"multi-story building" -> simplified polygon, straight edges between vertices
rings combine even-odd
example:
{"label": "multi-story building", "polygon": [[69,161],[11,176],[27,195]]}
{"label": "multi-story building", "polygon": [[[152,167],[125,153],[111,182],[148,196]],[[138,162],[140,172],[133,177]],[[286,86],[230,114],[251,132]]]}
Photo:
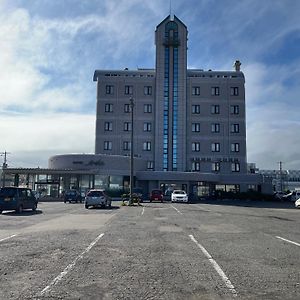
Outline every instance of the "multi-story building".
{"label": "multi-story building", "polygon": [[[147,171],[154,171],[156,177],[161,185],[176,179],[188,186],[190,175],[198,182],[197,177],[201,176],[207,178],[206,182],[210,182],[221,185],[229,180],[238,190],[240,184],[248,182],[251,186],[260,180],[258,175],[247,175],[246,138],[245,109],[245,80],[244,75],[240,70],[240,61],[235,61],[235,71],[217,71],[187,68],[187,27],[176,17],[167,16],[157,27],[155,32],[156,54],[156,69],[118,70],[95,70],[94,81],[97,81],[97,108],[95,154],[120,155],[128,155],[132,146],[134,154],[147,162]],[[153,173],[140,172],[140,181],[147,181],[152,177]],[[134,122],[131,124],[131,111],[130,98],[134,99]],[[134,132],[133,146],[131,144],[131,132],[132,128]],[[242,190],[248,189],[245,185]],[[225,181],[220,180],[220,175]]]}
{"label": "multi-story building", "polygon": [[[217,71],[187,68],[187,27],[176,17],[167,16],[157,27],[155,33],[156,55],[155,69],[119,70],[96,70],[93,78],[97,83],[97,100],[95,154],[57,155],[49,159],[49,169],[68,170],[76,177],[60,179],[59,184],[69,182],[79,188],[84,177],[84,187],[125,188],[129,183],[129,156],[133,146],[135,185],[142,187],[146,192],[158,187],[164,190],[175,188],[184,189],[191,193],[207,193],[215,190],[238,191],[256,190],[266,191],[263,176],[247,172],[245,108],[245,76],[240,70],[240,61],[235,62],[233,71]],[[134,103],[133,112],[131,104],[132,99]],[[130,138],[133,130],[133,140]]]}

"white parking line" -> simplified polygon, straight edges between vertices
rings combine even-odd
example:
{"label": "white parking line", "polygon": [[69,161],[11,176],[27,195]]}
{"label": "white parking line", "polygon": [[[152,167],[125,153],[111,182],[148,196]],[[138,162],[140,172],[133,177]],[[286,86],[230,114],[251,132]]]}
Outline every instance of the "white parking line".
{"label": "white parking line", "polygon": [[175,209],[179,214],[184,214],[180,211],[175,207],[171,204],[171,207]]}
{"label": "white parking line", "polygon": [[219,265],[217,263],[203,246],[195,239],[193,235],[189,235],[189,236],[194,243],[200,248],[203,253],[208,259],[223,281],[228,289],[229,289],[235,298],[237,295],[237,293],[234,287]]}
{"label": "white parking line", "polygon": [[144,213],[145,207],[143,207],[141,215],[145,214]]}
{"label": "white parking line", "polygon": [[283,238],[279,236],[276,236],[276,238],[280,239],[287,242],[295,245],[300,247],[300,244],[296,242],[294,242],[290,240]]}
{"label": "white parking line", "polygon": [[40,293],[41,296],[45,294],[46,292],[50,290],[52,286],[56,285],[64,276],[68,274],[68,272],[72,270],[73,266],[74,267],[78,260],[82,259],[84,255],[85,254],[91,250],[91,249],[99,240],[101,238],[104,236],[104,233],[101,233],[83,252],[70,264],[55,278],[54,278],[50,284],[43,289]]}
{"label": "white parking line", "polygon": [[17,236],[17,234],[13,234],[15,235],[12,235],[8,237],[1,239],[0,238],[0,242],[7,240],[13,237]]}

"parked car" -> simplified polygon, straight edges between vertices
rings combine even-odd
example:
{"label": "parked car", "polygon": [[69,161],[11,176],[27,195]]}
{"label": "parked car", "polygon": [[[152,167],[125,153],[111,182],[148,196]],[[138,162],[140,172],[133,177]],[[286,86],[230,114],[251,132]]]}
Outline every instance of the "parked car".
{"label": "parked car", "polygon": [[154,201],[158,201],[163,202],[164,198],[163,193],[161,190],[152,190],[150,194],[150,202]]}
{"label": "parked car", "polygon": [[87,210],[90,206],[95,207],[107,208],[111,208],[111,199],[110,197],[106,195],[104,190],[97,189],[93,189],[88,192],[85,198],[85,207]]}
{"label": "parked car", "polygon": [[300,192],[299,190],[295,190],[287,194],[282,197],[282,200],[293,201],[295,201],[300,198]]}
{"label": "parked car", "polygon": [[183,190],[174,190],[171,195],[171,201],[174,202],[188,202],[188,197],[187,193]]}
{"label": "parked car", "polygon": [[281,200],[284,195],[285,197],[286,193],[282,191],[276,191],[278,192],[274,192],[273,197],[278,200]]}
{"label": "parked car", "polygon": [[64,197],[64,203],[69,202],[69,203],[74,202],[78,202],[82,203],[82,197],[80,193],[76,190],[69,190],[65,192]]}
{"label": "parked car", "polygon": [[153,190],[152,189],[150,196],[150,202],[154,201],[158,201],[163,202],[164,198],[163,200],[163,192],[161,190],[157,189]]}
{"label": "parked car", "polygon": [[300,198],[295,201],[295,206],[296,208],[300,208]]}
{"label": "parked car", "polygon": [[37,198],[34,195],[31,189],[27,188],[15,187],[4,187],[0,189],[0,213],[2,213],[2,211],[9,210],[14,210],[18,213],[20,213],[25,209],[32,209],[32,211],[36,211],[38,202]]}

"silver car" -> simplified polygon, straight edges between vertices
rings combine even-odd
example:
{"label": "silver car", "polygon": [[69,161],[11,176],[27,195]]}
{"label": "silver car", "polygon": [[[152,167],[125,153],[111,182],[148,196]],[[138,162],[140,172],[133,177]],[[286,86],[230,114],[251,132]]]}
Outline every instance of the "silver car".
{"label": "silver car", "polygon": [[110,197],[106,195],[104,190],[96,189],[91,189],[87,194],[85,198],[85,208],[87,209],[92,206],[92,207],[111,208],[111,199]]}

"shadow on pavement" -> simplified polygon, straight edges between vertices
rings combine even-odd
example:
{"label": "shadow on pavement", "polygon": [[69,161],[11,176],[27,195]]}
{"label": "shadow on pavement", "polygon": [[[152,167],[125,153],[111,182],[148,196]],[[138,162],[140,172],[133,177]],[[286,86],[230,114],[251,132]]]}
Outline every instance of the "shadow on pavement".
{"label": "shadow on pavement", "polygon": [[16,216],[23,217],[35,215],[41,214],[44,212],[41,210],[36,209],[38,210],[34,211],[30,210],[25,210],[21,213],[18,213],[14,211],[6,211],[2,212],[2,215],[5,216]]}
{"label": "shadow on pavement", "polygon": [[249,207],[264,208],[291,209],[295,209],[295,203],[291,201],[292,202],[266,201],[250,200],[228,199],[215,199],[217,200],[209,199],[204,199],[204,198],[199,200],[190,202],[189,204],[202,204],[217,205],[232,206]]}

